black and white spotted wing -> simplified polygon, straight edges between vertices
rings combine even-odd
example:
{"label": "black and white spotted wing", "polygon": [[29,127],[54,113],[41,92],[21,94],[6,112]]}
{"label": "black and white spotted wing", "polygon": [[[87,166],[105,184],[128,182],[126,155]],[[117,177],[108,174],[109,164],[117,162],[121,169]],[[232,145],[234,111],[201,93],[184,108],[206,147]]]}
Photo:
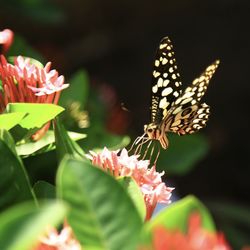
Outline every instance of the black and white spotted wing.
{"label": "black and white spotted wing", "polygon": [[201,104],[195,104],[191,106],[185,108],[177,112],[178,113],[171,114],[169,121],[169,126],[168,131],[176,133],[180,135],[191,134],[204,127],[207,123],[210,112],[210,107],[205,103]]}
{"label": "black and white spotted wing", "polygon": [[215,72],[215,71],[219,64],[218,60],[214,62],[214,63],[207,67],[205,71],[197,78],[193,81],[191,86],[187,87],[181,96],[177,98],[170,112],[166,118],[166,123],[168,123],[167,130],[173,132],[177,133],[181,135],[193,133],[198,130],[205,126],[208,119],[209,113],[209,107],[206,103],[201,104],[199,103],[202,97],[205,93],[207,89],[210,80]]}
{"label": "black and white spotted wing", "polygon": [[177,70],[176,61],[174,57],[173,47],[168,37],[163,38],[157,51],[154,67],[152,85],[152,90],[151,123],[144,125],[144,134],[147,138],[140,137],[138,142],[142,140],[141,145],[149,140],[158,140],[163,148],[167,150],[169,143],[167,136],[167,132],[173,132],[180,135],[191,134],[205,126],[209,115],[209,107],[207,104],[199,102],[207,89],[209,83],[219,64],[219,60],[216,61],[208,67],[206,69],[200,76],[193,81],[191,85],[182,92],[180,76]]}
{"label": "black and white spotted wing", "polygon": [[154,67],[152,79],[152,92],[151,90],[152,95],[151,114],[151,122],[158,124],[162,121],[163,117],[166,116],[169,109],[176,99],[178,97],[181,95],[181,90],[180,88],[182,84],[181,82],[180,75],[177,69],[176,58],[175,60],[174,54],[173,47],[169,38],[165,36],[161,41],[155,57]]}

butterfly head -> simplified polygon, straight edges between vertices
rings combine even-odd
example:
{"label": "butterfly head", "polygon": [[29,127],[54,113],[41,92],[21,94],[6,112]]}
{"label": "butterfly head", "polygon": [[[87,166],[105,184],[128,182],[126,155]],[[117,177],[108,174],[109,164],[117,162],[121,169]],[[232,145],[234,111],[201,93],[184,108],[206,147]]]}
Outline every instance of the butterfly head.
{"label": "butterfly head", "polygon": [[149,139],[156,140],[158,140],[163,148],[166,149],[168,146],[168,140],[166,136],[165,131],[160,128],[160,126],[154,123],[151,123],[147,125],[144,125],[144,130],[145,134],[147,134]]}
{"label": "butterfly head", "polygon": [[157,139],[158,135],[158,134],[160,131],[157,125],[153,123],[151,123],[147,125],[144,125],[144,131],[148,136],[151,139]]}

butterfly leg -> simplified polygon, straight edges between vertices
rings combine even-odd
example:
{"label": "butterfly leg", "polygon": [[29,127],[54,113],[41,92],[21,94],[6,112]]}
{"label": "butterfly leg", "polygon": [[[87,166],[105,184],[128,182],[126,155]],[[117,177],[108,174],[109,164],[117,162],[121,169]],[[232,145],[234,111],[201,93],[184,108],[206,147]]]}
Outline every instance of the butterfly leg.
{"label": "butterfly leg", "polygon": [[141,143],[136,147],[134,154],[136,155],[140,155],[142,148],[143,144],[147,143],[150,139],[151,138],[146,138],[144,137],[142,141],[143,142],[139,142]]}
{"label": "butterfly leg", "polygon": [[144,135],[145,137],[145,133],[141,136],[139,136],[136,138],[131,146],[128,151],[129,153],[133,148],[133,147],[139,143],[139,142],[145,138]]}
{"label": "butterfly leg", "polygon": [[145,150],[144,155],[143,154],[142,160],[144,160],[152,143],[152,139],[147,146]]}
{"label": "butterfly leg", "polygon": [[152,143],[154,143],[150,153],[150,158],[149,159],[151,163],[151,159],[152,159],[155,148],[155,141]]}
{"label": "butterfly leg", "polygon": [[160,150],[161,150],[159,146],[159,143],[158,146],[158,150],[154,163],[155,166],[156,164],[160,154]]}

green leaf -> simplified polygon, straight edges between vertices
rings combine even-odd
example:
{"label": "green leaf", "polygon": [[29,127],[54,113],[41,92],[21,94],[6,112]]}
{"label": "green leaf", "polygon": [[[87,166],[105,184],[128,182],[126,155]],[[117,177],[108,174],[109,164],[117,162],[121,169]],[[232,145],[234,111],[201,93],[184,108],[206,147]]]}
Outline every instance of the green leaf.
{"label": "green leaf", "polygon": [[166,170],[168,174],[179,175],[184,175],[192,169],[198,161],[200,161],[207,153],[209,148],[208,143],[205,137],[199,134],[182,136],[174,135],[171,134],[169,137],[170,145],[167,150],[162,150],[159,158],[157,164],[160,170]]}
{"label": "green leaf", "polygon": [[25,112],[14,112],[16,113],[2,114],[0,116],[0,129],[4,129],[8,130],[12,128],[16,125],[19,124],[26,114]]}
{"label": "green leaf", "polygon": [[82,70],[80,70],[74,74],[69,80],[70,86],[69,88],[62,92],[60,97],[59,104],[65,108],[69,105],[74,102],[78,102],[81,106],[80,106],[82,110],[85,106],[89,92],[89,79],[86,71]]}
{"label": "green leaf", "polygon": [[55,226],[62,222],[67,210],[65,205],[61,201],[60,203],[57,201],[48,203],[40,208],[38,208],[32,203],[28,203],[20,204],[16,206],[9,209],[0,215],[0,236],[0,243],[1,249],[10,250],[24,250],[31,249],[38,240],[41,234],[45,233],[48,226]]}
{"label": "green leaf", "polygon": [[164,226],[168,229],[179,229],[185,232],[187,228],[187,224],[189,217],[191,213],[197,211],[200,213],[202,220],[202,227],[208,229],[206,230],[214,231],[215,227],[211,216],[208,210],[198,199],[193,196],[187,196],[179,201],[174,203],[163,210],[155,217],[149,222],[148,227],[152,229],[153,228],[159,225],[163,225]]}
{"label": "green leaf", "polygon": [[[22,144],[17,145],[16,150],[17,148],[18,155],[26,156],[33,155],[34,153],[38,154],[40,153],[44,153],[55,149],[55,138],[54,131],[50,130],[46,132],[46,133],[41,139],[35,142],[32,141],[26,142]],[[86,135],[78,133],[68,131],[67,133],[71,140],[76,141],[82,139],[86,137]]]}
{"label": "green leaf", "polygon": [[58,194],[72,206],[67,219],[69,223],[72,227],[77,238],[81,242],[85,249],[91,249],[95,248],[111,250],[130,250],[134,249],[142,226],[142,221],[133,203],[123,187],[112,177],[100,169],[92,166],[88,161],[80,161],[72,159],[65,159],[60,165],[57,177],[57,182]]}
{"label": "green leaf", "polygon": [[[0,138],[4,143],[5,141],[5,143],[15,156],[17,156],[17,152],[16,150],[15,143],[11,135],[10,134],[10,133],[3,129],[0,129]],[[19,159],[18,156],[17,158]]]}
{"label": "green leaf", "polygon": [[0,174],[1,178],[0,187],[0,208],[6,207],[19,202],[32,199],[35,200],[35,197],[32,190],[28,176],[20,158],[16,155],[17,154],[13,151],[15,147],[12,139],[12,143],[10,139],[5,141],[6,137],[10,137],[7,131],[1,131],[0,146]]}
{"label": "green leaf", "polygon": [[35,193],[37,198],[40,199],[51,199],[56,197],[56,191],[55,186],[45,181],[40,181],[36,182],[33,188],[33,189]]}
{"label": "green leaf", "polygon": [[63,108],[57,105],[52,104],[22,103],[9,103],[6,108],[8,113],[19,112],[25,112],[29,114],[19,123],[21,127],[28,129],[39,128],[40,128],[46,123],[54,118],[64,110]]}
{"label": "green leaf", "polygon": [[59,119],[56,119],[54,123],[54,127],[55,139],[57,153],[59,161],[63,159],[66,156],[64,155],[68,155],[75,158],[81,159],[85,157],[84,151],[83,151],[77,143],[70,138],[65,129],[63,125],[60,121]]}
{"label": "green leaf", "polygon": [[126,189],[138,211],[141,216],[142,220],[144,220],[146,215],[146,208],[144,199],[141,191],[139,187],[135,181],[131,178],[129,177],[121,177],[123,178],[119,178],[118,180],[123,186]]}

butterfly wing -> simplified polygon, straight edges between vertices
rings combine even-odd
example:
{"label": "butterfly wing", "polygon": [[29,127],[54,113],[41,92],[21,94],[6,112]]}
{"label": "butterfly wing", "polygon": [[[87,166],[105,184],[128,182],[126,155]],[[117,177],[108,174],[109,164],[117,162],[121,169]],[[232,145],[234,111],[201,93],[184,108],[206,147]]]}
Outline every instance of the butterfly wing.
{"label": "butterfly wing", "polygon": [[209,83],[219,64],[218,60],[214,62],[214,63],[207,67],[205,71],[197,78],[193,81],[191,86],[187,87],[184,92],[174,103],[170,113],[162,122],[168,123],[166,125],[166,130],[177,133],[181,135],[193,133],[194,132],[205,126],[208,119],[209,113],[209,106],[204,103],[202,104],[199,103],[202,97],[205,93],[207,89]]}
{"label": "butterfly wing", "polygon": [[186,88],[183,98],[185,98],[185,94],[188,96],[190,96],[192,92],[193,94],[193,99],[199,102],[204,95],[206,91],[210,81],[216,70],[220,62],[219,60],[216,60],[214,63],[207,67],[203,73],[197,78],[193,81],[191,87]]}
{"label": "butterfly wing", "polygon": [[206,126],[210,112],[210,108],[207,104],[203,103],[204,104],[193,105],[185,108],[185,109],[178,111],[171,115],[171,118],[168,123],[169,131],[176,133],[180,135],[191,134],[202,128]]}
{"label": "butterfly wing", "polygon": [[161,40],[158,50],[157,49],[154,65],[154,69],[152,79],[152,89],[151,94],[152,92],[151,102],[152,100],[151,109],[151,122],[158,124],[162,121],[163,117],[166,116],[169,110],[173,103],[181,94],[181,90],[180,88],[182,84],[181,82],[180,75],[177,70],[176,58],[175,60],[174,55],[173,47],[169,38],[166,37]]}

